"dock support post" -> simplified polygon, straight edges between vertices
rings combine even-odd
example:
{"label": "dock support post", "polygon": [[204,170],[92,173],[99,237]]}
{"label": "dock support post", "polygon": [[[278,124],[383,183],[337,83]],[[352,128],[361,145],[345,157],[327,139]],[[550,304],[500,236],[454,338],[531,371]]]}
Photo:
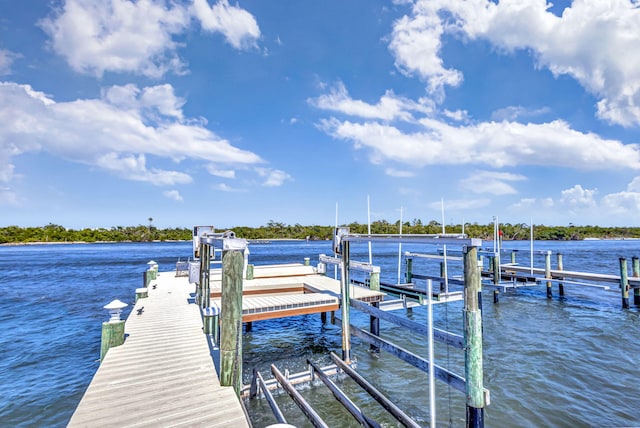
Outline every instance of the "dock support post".
{"label": "dock support post", "polygon": [[[557,255],[557,269],[560,271],[564,270],[563,269],[563,257],[562,253],[558,252]],[[565,295],[564,289],[564,285],[561,281],[559,284],[559,294],[561,297]]]}
{"label": "dock support post", "polygon": [[627,261],[625,257],[619,258],[620,266],[620,284],[622,299],[622,309],[629,309],[629,289],[628,278]]}
{"label": "dock support post", "polygon": [[444,279],[446,274],[445,265],[444,261],[442,262],[440,262],[440,277],[443,278],[441,282],[440,280],[440,290],[441,292],[445,291],[445,279]]}
{"label": "dock support post", "polygon": [[122,345],[124,343],[125,327],[125,320],[118,320],[120,321],[108,322],[103,322],[102,325],[101,348],[100,361],[102,361],[110,348]]}
{"label": "dock support post", "polygon": [[514,264],[516,263],[516,252],[517,251],[513,250],[511,252],[511,263]]}
{"label": "dock support post", "polygon": [[[370,331],[372,335],[379,336],[380,330],[380,322],[379,318],[372,315],[370,315]],[[380,353],[380,348],[372,343],[370,346],[370,351],[376,353]],[[379,302],[372,302],[372,306],[375,308],[379,308]]]}
{"label": "dock support post", "polygon": [[342,247],[342,256],[341,289],[341,305],[342,327],[342,360],[348,363],[350,362],[350,351],[351,347],[350,342],[350,277],[349,273],[350,255],[349,241],[344,241],[341,243]]}
{"label": "dock support post", "polygon": [[499,302],[499,290],[497,289],[496,288],[493,292],[493,300],[494,304],[500,303]]}
{"label": "dock support post", "polygon": [[412,281],[412,268],[413,260],[411,257],[407,257],[406,260],[406,283],[411,283]]}
{"label": "dock support post", "polygon": [[[633,277],[637,278],[640,277],[640,260],[638,257],[634,256],[633,258],[632,256],[632,265]],[[634,305],[640,305],[640,288],[635,287],[637,288],[634,288]]]}
{"label": "dock support post", "polygon": [[306,266],[310,266],[310,259],[309,257],[305,257],[304,260],[304,265]]}
{"label": "dock support post", "polygon": [[371,290],[380,291],[380,273],[378,272],[371,272],[370,274],[369,281],[369,285]]}
{"label": "dock support post", "polygon": [[148,288],[139,288],[135,290],[135,302],[137,303],[138,300],[142,298],[147,298],[148,296]]}
{"label": "dock support post", "polygon": [[244,256],[242,250],[235,249],[223,251],[222,262],[222,286],[221,301],[222,305],[220,319],[221,324],[220,353],[221,360],[220,369],[220,386],[233,386],[236,393],[239,397],[241,389],[242,367],[242,348],[241,344],[242,324],[242,293]]}
{"label": "dock support post", "polygon": [[484,422],[483,364],[482,349],[482,318],[479,303],[478,295],[481,288],[481,276],[478,268],[477,247],[465,247],[463,252],[464,264],[464,326],[465,354],[466,424],[466,428],[484,428]]}
{"label": "dock support post", "polygon": [[493,282],[496,286],[500,283],[501,277],[501,273],[499,263],[499,258],[497,257],[492,257]]}
{"label": "dock support post", "polygon": [[[545,255],[545,278],[550,279],[551,279],[551,251],[547,251]],[[549,280],[546,283],[546,290],[547,298],[552,298],[552,284]]]}
{"label": "dock support post", "polygon": [[325,312],[321,312],[321,321],[322,325],[326,324],[327,320],[327,313]]}
{"label": "dock support post", "polygon": [[201,301],[200,299],[201,308],[205,308],[210,306],[210,283],[209,279],[210,273],[210,260],[212,248],[210,245],[204,245],[200,253],[201,255],[201,282],[200,286],[201,292]]}
{"label": "dock support post", "polygon": [[253,280],[254,278],[254,265],[252,264],[248,264],[247,266],[246,275],[246,279],[249,280]]}

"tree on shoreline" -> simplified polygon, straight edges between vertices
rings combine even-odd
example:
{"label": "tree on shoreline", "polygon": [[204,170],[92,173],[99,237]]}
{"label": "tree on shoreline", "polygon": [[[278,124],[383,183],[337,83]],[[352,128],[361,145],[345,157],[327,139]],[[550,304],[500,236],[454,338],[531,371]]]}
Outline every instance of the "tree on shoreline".
{"label": "tree on shoreline", "polygon": [[[149,225],[127,226],[116,226],[109,229],[103,228],[67,229],[62,226],[50,223],[41,227],[27,227],[9,226],[0,228],[0,244],[44,242],[136,242],[192,240],[192,228],[173,228],[159,229],[151,225],[152,220],[149,216]],[[255,227],[240,226],[224,229],[234,231],[238,237],[249,239],[298,239],[327,240],[332,239],[334,230],[333,226],[314,225],[304,226],[299,224],[291,225],[271,220],[265,226]],[[640,239],[640,227],[620,227],[576,226],[572,224],[568,226],[556,226],[534,225],[534,240],[581,240],[586,238],[607,239]],[[442,231],[441,223],[433,220],[426,224],[417,219],[403,223],[403,234],[436,234]],[[500,225],[504,240],[528,240],[530,236],[530,227],[523,223],[516,224],[504,223]],[[493,223],[482,225],[475,223],[465,223],[464,231],[469,237],[487,240],[493,239]],[[391,223],[385,220],[378,220],[371,223],[371,234],[388,234],[399,233],[399,222]],[[340,225],[347,226],[352,233],[367,234],[368,224],[353,223]],[[461,233],[463,229],[462,225],[450,225],[446,227],[447,233]]]}

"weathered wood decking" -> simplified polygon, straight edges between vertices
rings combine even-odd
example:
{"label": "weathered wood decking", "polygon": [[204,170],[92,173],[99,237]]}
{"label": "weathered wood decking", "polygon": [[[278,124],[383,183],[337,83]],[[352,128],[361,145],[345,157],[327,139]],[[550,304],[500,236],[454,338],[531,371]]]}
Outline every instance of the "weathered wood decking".
{"label": "weathered wood decking", "polygon": [[69,427],[96,427],[101,426],[134,427],[157,426],[168,427],[186,426],[229,427],[249,427],[246,417],[241,405],[232,388],[220,386],[207,338],[203,333],[200,310],[190,297],[195,288],[183,277],[176,278],[172,271],[160,274],[149,288],[149,297],[138,301],[127,320],[125,330],[127,336],[123,345],[110,349],[105,357],[70,421]]}

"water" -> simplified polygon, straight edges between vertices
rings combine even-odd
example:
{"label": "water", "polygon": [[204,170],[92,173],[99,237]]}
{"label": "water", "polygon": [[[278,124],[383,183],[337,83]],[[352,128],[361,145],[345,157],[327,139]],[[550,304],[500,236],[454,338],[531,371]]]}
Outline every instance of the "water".
{"label": "water", "polygon": [[[640,391],[638,387],[640,346],[638,308],[622,311],[619,292],[565,285],[566,297],[559,299],[555,285],[553,299],[547,300],[544,285],[502,295],[499,304],[494,306],[490,289],[484,292],[483,310],[485,387],[491,391],[491,403],[486,410],[486,427],[640,426]],[[158,261],[161,271],[174,269],[177,259],[187,260],[191,252],[191,243],[154,243],[146,244],[120,244],[0,246],[0,330],[0,426],[65,426],[98,367],[101,322],[108,318],[103,306],[116,298],[131,304],[149,260]],[[254,323],[252,332],[243,335],[244,377],[246,383],[254,366],[270,378],[269,363],[292,372],[306,370],[306,358],[328,365],[330,350],[340,354],[340,325],[321,324],[319,314]],[[429,424],[427,375],[383,352],[379,355],[369,353],[368,346],[354,338],[352,354],[358,358],[358,371],[423,425]],[[640,241],[583,241],[579,242],[536,242],[536,249],[563,253],[565,270],[618,274],[618,257],[640,256]],[[331,242],[276,242],[250,246],[250,261],[255,264],[299,262],[331,251]],[[335,401],[324,384],[301,387],[301,391],[331,426],[358,426]],[[464,395],[436,381],[438,426],[463,426],[465,411]],[[399,425],[347,377],[336,381],[367,414],[385,426]],[[438,327],[462,335],[462,302],[434,306],[434,320]],[[420,355],[427,355],[425,340],[381,321],[381,335]],[[383,268],[382,281],[393,282],[397,279],[397,245],[374,245],[374,262]],[[435,363],[463,376],[464,372],[463,351],[436,343]],[[275,422],[264,399],[247,402],[255,426],[265,426]],[[311,426],[285,393],[276,396],[289,422],[299,426]],[[518,249],[517,262],[529,266],[529,242],[505,243],[505,247]],[[414,272],[438,274],[437,261],[414,261]],[[399,310],[402,315],[426,323],[426,309],[417,307],[411,314]],[[368,318],[352,311],[352,323],[368,330]],[[352,247],[352,259],[367,261],[366,247]],[[451,275],[461,274],[459,262],[449,265]],[[544,255],[535,255],[535,267],[544,267]],[[403,246],[403,250],[427,252],[426,248]]]}

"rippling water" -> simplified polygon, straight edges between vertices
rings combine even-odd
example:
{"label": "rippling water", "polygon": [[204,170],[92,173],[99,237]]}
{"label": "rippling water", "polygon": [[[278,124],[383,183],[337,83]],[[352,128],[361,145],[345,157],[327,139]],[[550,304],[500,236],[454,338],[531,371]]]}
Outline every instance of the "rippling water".
{"label": "rippling water", "polygon": [[[636,307],[623,311],[616,286],[610,291],[566,285],[566,296],[559,299],[555,285],[553,299],[547,300],[544,285],[501,295],[499,304],[494,306],[490,289],[484,292],[484,386],[491,391],[491,403],[486,410],[486,427],[640,426],[640,369],[637,361],[640,354],[639,313]],[[8,246],[0,247],[0,327],[0,426],[65,426],[98,367],[101,322],[108,317],[102,306],[117,298],[131,304],[149,260],[158,261],[161,270],[172,270],[178,257],[185,261],[191,252],[191,243],[154,243],[150,244],[115,244]],[[299,372],[306,369],[306,357],[328,365],[330,350],[340,354],[340,326],[321,323],[319,314],[257,323],[243,338],[245,383],[255,366],[270,378],[269,364],[275,363],[281,371]],[[367,346],[354,339],[352,352],[358,359],[358,371],[422,424],[429,425],[427,375],[385,353],[370,354]],[[584,241],[580,242],[536,242],[536,249],[564,253],[564,269],[618,274],[618,257],[640,256],[640,241]],[[250,246],[250,261],[255,264],[301,262],[303,258],[331,252],[331,243],[285,242]],[[358,426],[337,403],[322,383],[300,387],[303,394],[331,426]],[[464,426],[465,405],[462,394],[436,381],[438,426]],[[339,378],[337,382],[367,414],[385,426],[398,426],[395,421],[349,379]],[[434,319],[438,328],[462,334],[462,302],[434,306]],[[416,353],[426,356],[426,341],[381,321],[381,335]],[[374,263],[383,266],[382,281],[395,282],[397,273],[397,245],[374,246]],[[464,375],[463,351],[436,343],[436,364]],[[256,426],[265,426],[275,422],[264,400],[253,400],[247,404]],[[299,426],[311,426],[285,393],[276,397],[289,421]],[[505,243],[518,251],[517,262],[529,266],[529,242]],[[414,272],[440,272],[436,261],[415,261]],[[396,313],[426,323],[426,308],[415,308],[411,314],[403,310]],[[352,323],[368,329],[368,317],[352,312]],[[367,261],[366,248],[352,247],[354,259]],[[535,255],[535,266],[544,267],[543,255]],[[452,275],[462,273],[453,261],[449,269]]]}

